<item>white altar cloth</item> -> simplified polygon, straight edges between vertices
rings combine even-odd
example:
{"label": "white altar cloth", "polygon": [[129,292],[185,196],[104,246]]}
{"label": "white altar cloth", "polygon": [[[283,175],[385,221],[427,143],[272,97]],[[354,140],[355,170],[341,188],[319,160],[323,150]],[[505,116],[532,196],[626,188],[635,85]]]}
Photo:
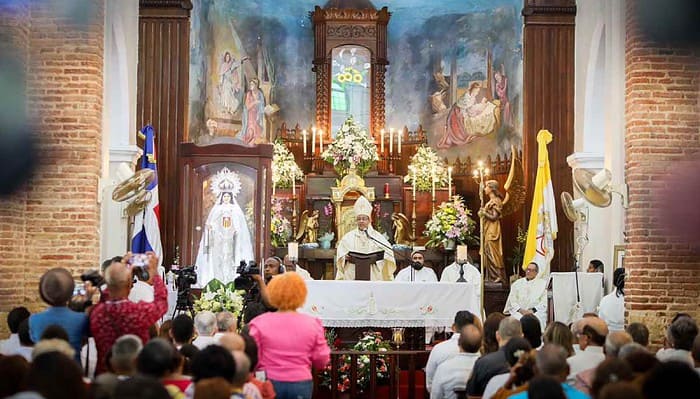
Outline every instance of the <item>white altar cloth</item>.
{"label": "white altar cloth", "polygon": [[374,281],[350,281],[315,280],[307,282],[308,292],[306,303],[300,311],[307,314],[320,318],[325,327],[449,327],[453,324],[456,311],[468,310],[477,315],[481,314],[478,297],[480,290],[479,284],[459,283]]}
{"label": "white altar cloth", "polygon": [[[577,298],[576,281],[574,272],[557,272],[550,275],[551,280],[552,298],[554,310],[554,320],[567,324],[575,321],[576,306]],[[597,313],[599,304],[603,294],[603,273],[588,273],[578,272],[579,291],[581,302],[581,308],[578,312],[580,317],[583,313]]]}

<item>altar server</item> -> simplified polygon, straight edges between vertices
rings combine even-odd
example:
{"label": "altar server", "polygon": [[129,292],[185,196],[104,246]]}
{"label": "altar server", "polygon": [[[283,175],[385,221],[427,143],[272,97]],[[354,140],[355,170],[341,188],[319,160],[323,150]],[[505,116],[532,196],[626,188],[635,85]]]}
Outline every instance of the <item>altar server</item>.
{"label": "altar server", "polygon": [[344,235],[337,245],[337,259],[336,263],[337,269],[336,280],[355,280],[355,265],[346,261],[346,255],[350,252],[355,252],[364,254],[368,254],[380,251],[384,251],[384,259],[370,266],[370,279],[374,281],[379,280],[392,280],[396,266],[392,246],[384,236],[371,227],[371,220],[372,206],[367,198],[360,196],[356,201],[354,207],[354,212],[356,216],[357,227]]}

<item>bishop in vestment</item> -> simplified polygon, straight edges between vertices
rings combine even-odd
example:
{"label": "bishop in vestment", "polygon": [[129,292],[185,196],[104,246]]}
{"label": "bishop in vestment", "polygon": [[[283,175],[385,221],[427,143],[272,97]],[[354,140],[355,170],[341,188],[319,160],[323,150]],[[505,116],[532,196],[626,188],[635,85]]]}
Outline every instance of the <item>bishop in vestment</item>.
{"label": "bishop in vestment", "polygon": [[383,280],[388,281],[393,279],[393,274],[396,267],[392,246],[385,237],[374,229],[371,225],[371,219],[372,207],[369,201],[363,195],[357,199],[354,206],[354,210],[356,217],[357,227],[344,235],[338,243],[337,248],[337,258],[336,265],[337,269],[336,280],[355,280],[355,265],[347,260],[347,256],[349,252],[355,252],[364,254],[368,254],[380,251],[384,251],[384,259],[370,266],[370,278],[372,281]]}

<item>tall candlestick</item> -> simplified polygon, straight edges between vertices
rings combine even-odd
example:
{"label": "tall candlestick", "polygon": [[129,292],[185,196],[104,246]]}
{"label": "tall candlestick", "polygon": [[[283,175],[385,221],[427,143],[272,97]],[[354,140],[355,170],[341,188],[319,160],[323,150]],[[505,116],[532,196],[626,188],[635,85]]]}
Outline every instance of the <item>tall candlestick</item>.
{"label": "tall candlestick", "polygon": [[323,130],[319,130],[319,154],[323,153]]}
{"label": "tall candlestick", "polygon": [[293,198],[296,194],[295,181],[295,173],[293,169],[291,173],[292,185],[292,194]]}
{"label": "tall candlestick", "polygon": [[276,185],[273,181],[272,188],[272,197],[276,196],[275,195]]}
{"label": "tall candlestick", "polygon": [[392,154],[393,152],[393,133],[394,129],[392,128],[390,128],[389,143],[389,153]]}
{"label": "tall candlestick", "polygon": [[313,155],[315,154],[316,144],[315,146],[316,138],[316,127],[312,127],[312,145],[311,154]]}
{"label": "tall candlestick", "polygon": [[401,148],[402,140],[403,130],[398,130],[397,133],[398,139],[397,137],[398,143],[397,150],[398,154],[401,154]]}
{"label": "tall candlestick", "polygon": [[384,152],[384,142],[385,130],[383,129],[381,129],[380,136],[380,152],[383,156]]}
{"label": "tall candlestick", "polygon": [[452,173],[452,168],[450,165],[448,168],[448,196],[451,197],[452,193],[451,187],[452,187],[451,177]]}
{"label": "tall candlestick", "polygon": [[302,133],[303,139],[303,154],[306,155],[307,149],[307,131],[305,130],[304,129]]}

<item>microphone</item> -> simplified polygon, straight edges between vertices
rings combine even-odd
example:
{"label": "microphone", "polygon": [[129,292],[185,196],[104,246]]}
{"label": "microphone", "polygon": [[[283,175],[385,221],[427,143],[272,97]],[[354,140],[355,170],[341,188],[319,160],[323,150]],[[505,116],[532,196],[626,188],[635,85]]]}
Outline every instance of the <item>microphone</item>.
{"label": "microphone", "polygon": [[[421,270],[419,269],[421,268],[417,269],[412,264],[417,262],[413,262],[411,257],[407,256],[400,252],[394,252],[394,251],[393,247],[387,245],[376,239],[370,235],[368,229],[364,229],[366,230],[360,230],[364,232],[368,239],[372,240],[373,241],[379,245],[391,251],[391,252],[394,256],[398,255],[400,256],[402,260],[406,261],[406,259],[409,263],[409,266],[413,268],[415,269],[413,270]],[[423,265],[421,265],[422,269]]]}

